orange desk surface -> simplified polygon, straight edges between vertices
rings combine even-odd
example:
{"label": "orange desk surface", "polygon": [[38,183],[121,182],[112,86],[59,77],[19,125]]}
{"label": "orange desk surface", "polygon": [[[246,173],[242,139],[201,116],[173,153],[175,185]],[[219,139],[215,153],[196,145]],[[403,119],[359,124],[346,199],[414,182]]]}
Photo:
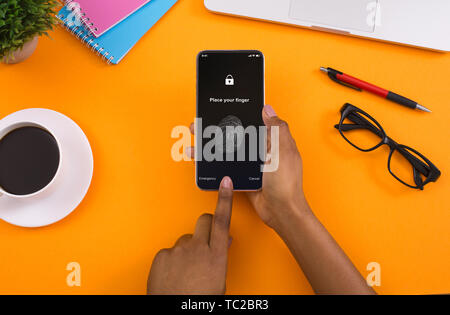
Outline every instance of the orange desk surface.
{"label": "orange desk surface", "polygon": [[[304,159],[305,191],[313,210],[366,277],[366,267],[371,261],[381,264],[381,287],[375,289],[380,293],[450,293],[450,154],[449,143],[450,55],[273,24],[211,14],[203,6],[203,1],[182,0],[148,33],[118,66],[108,66],[61,27],[51,34],[52,39],[42,38],[35,54],[24,63],[12,66],[0,65],[1,117],[25,108],[40,107],[56,110],[74,119],[88,135],[94,153],[95,165],[93,181],[88,194],[80,206],[64,220],[49,227],[34,229],[19,228],[0,221],[0,293],[125,294],[145,294],[148,270],[158,249],[172,246],[178,237],[193,230],[196,219],[203,213],[214,211],[217,193],[201,192],[194,184],[194,164],[186,162],[176,163],[171,159],[171,131],[174,126],[189,124],[195,116],[196,54],[203,49],[260,49],[266,56],[267,100],[290,125]],[[236,194],[231,231],[234,241],[230,249],[228,294],[309,294],[313,292],[305,277],[278,236],[260,221],[243,194]],[[340,118],[339,109],[346,102],[350,102],[366,110],[379,120],[393,138],[422,152],[440,168],[443,174],[438,183],[429,185],[423,192],[407,189],[392,178],[387,171],[388,149],[365,154],[350,147],[333,128]],[[433,110],[432,115],[410,110],[366,93],[359,93],[333,83],[319,71],[319,66],[330,66],[394,90],[418,101]],[[81,287],[68,288],[66,265],[71,262],[81,263]]]}

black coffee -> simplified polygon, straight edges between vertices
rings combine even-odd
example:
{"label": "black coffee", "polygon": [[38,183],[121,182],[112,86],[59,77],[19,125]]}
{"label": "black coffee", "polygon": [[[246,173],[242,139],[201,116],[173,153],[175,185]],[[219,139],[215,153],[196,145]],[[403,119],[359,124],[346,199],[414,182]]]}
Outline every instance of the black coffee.
{"label": "black coffee", "polygon": [[12,131],[0,140],[0,186],[5,191],[11,194],[18,195],[26,195],[34,193],[44,188],[51,182],[55,175],[59,166],[60,152],[55,138],[48,132],[40,128],[34,127],[23,127]]}

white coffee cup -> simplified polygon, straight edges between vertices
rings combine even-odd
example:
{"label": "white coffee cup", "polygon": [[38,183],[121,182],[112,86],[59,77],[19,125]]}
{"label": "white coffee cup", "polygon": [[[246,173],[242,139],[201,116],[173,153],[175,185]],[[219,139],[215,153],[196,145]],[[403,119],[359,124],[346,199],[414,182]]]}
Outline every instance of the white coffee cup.
{"label": "white coffee cup", "polygon": [[0,131],[0,143],[3,138],[11,132],[17,129],[27,127],[34,127],[39,128],[47,132],[52,135],[56,142],[59,152],[59,162],[57,170],[51,181],[47,185],[41,189],[37,191],[30,194],[24,195],[18,195],[12,194],[6,191],[0,186],[0,197],[6,197],[22,199],[23,198],[29,198],[44,194],[52,189],[56,184],[61,175],[62,163],[62,155],[60,142],[53,132],[44,126],[40,124],[30,121],[26,121],[22,122],[17,122],[13,124],[3,127]]}

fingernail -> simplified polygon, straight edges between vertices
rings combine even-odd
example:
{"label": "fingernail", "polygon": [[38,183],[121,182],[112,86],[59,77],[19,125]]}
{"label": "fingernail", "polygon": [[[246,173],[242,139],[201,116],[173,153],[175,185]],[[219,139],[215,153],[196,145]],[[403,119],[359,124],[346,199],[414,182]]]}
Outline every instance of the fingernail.
{"label": "fingernail", "polygon": [[224,177],[222,181],[222,187],[225,188],[229,189],[232,188],[232,180],[228,177]]}
{"label": "fingernail", "polygon": [[264,110],[267,116],[272,117],[276,117],[277,115],[275,111],[270,105],[266,105],[264,108]]}

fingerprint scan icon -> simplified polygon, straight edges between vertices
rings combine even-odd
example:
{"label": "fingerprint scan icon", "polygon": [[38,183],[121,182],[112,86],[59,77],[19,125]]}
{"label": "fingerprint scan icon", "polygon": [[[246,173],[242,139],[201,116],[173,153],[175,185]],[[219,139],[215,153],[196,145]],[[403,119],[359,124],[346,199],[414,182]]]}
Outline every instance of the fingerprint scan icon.
{"label": "fingerprint scan icon", "polygon": [[[242,122],[237,116],[229,115],[222,119],[218,126],[222,130],[223,138],[223,147],[221,151],[227,153],[233,153],[237,151],[243,143],[244,137],[244,130]],[[241,127],[243,128],[236,128]]]}

